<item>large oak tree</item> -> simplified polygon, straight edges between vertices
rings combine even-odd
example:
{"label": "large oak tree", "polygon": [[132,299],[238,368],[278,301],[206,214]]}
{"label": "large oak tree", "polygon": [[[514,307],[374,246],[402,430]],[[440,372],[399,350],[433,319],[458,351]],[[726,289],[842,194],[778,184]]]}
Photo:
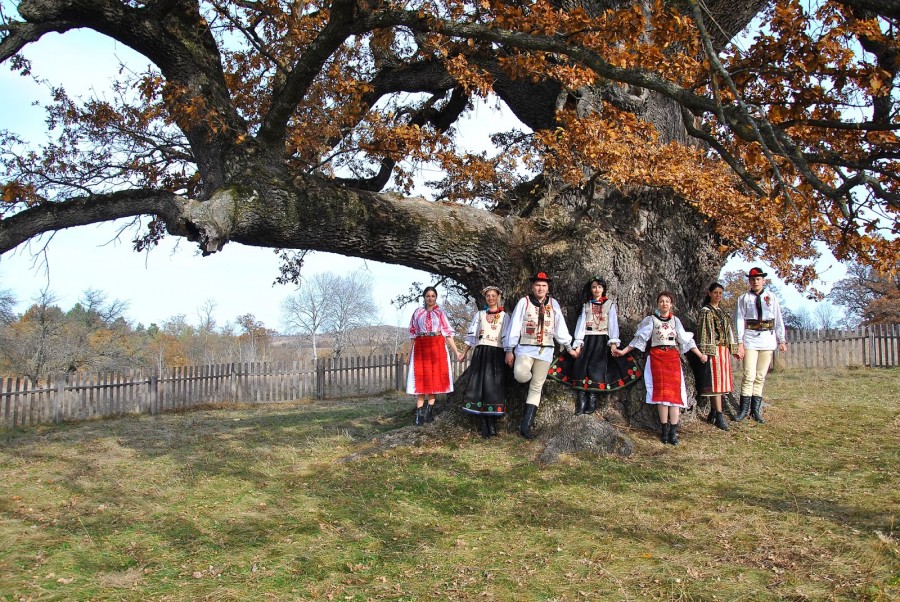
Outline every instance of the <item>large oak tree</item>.
{"label": "large oak tree", "polygon": [[[86,27],[128,45],[150,61],[147,71],[119,81],[109,98],[74,99],[58,88],[48,114],[57,137],[41,148],[30,148],[10,134],[4,135],[0,253],[48,231],[131,216],[153,216],[148,233],[135,243],[142,249],[167,233],[197,242],[209,254],[230,242],[292,250],[320,250],[410,266],[448,277],[474,292],[490,281],[521,292],[527,275],[537,268],[556,274],[555,291],[569,308],[586,277],[600,272],[609,280],[624,320],[632,324],[647,312],[658,289],[672,289],[683,308],[695,305],[729,253],[762,254],[788,279],[808,285],[816,241],[826,244],[838,258],[895,268],[900,197],[897,92],[899,12],[894,2],[835,0],[813,2],[749,0],[416,0],[405,2],[367,0],[20,0],[17,15],[5,15],[0,59],[26,74],[30,66],[18,53],[47,34]],[[525,124],[521,130],[495,133],[496,154],[463,152],[455,126],[481,98],[499,104]],[[408,196],[416,170],[427,162],[443,169],[434,201]],[[731,41],[757,17],[757,35],[739,45]]]}

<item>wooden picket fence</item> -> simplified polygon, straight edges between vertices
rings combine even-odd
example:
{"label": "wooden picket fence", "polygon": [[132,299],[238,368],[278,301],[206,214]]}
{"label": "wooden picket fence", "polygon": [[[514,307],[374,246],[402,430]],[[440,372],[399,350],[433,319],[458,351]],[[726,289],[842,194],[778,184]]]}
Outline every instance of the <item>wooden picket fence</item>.
{"label": "wooden picket fence", "polygon": [[[23,378],[0,378],[0,428],[20,428],[45,423],[56,423],[127,414],[156,414],[163,412],[185,410],[199,405],[233,403],[273,403],[312,398],[321,399],[376,394],[392,390],[405,390],[408,368],[403,354],[282,362],[239,363],[169,368],[162,371],[139,369],[93,374],[56,375],[46,384],[34,384]],[[468,368],[468,359],[464,362],[453,361],[454,375]]]}
{"label": "wooden picket fence", "polygon": [[900,366],[900,324],[863,326],[853,330],[788,331],[786,335],[788,346],[788,354],[779,354],[787,368],[806,368],[895,367]]}

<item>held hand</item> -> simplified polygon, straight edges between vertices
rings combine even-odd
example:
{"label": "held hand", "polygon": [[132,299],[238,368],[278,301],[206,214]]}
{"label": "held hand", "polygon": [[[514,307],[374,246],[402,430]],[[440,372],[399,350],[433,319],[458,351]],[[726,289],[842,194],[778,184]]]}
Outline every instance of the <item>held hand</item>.
{"label": "held hand", "polygon": [[740,343],[738,347],[738,350],[736,356],[739,360],[743,360],[745,355],[745,348],[743,344],[744,343]]}
{"label": "held hand", "polygon": [[569,353],[573,358],[577,358],[580,354],[580,348],[577,349],[571,349],[570,348]]}
{"label": "held hand", "polygon": [[616,348],[613,348],[611,352],[612,355],[617,358],[623,356],[624,354],[622,351]]}
{"label": "held hand", "polygon": [[701,354],[700,357],[700,362],[704,364],[708,362],[709,358],[709,356],[705,354]]}
{"label": "held hand", "polygon": [[457,361],[461,362],[465,359],[466,355],[467,354],[463,353],[457,351],[456,354],[457,357]]}
{"label": "held hand", "polygon": [[512,367],[514,363],[514,356],[513,352],[507,352],[506,355],[505,362],[508,366]]}

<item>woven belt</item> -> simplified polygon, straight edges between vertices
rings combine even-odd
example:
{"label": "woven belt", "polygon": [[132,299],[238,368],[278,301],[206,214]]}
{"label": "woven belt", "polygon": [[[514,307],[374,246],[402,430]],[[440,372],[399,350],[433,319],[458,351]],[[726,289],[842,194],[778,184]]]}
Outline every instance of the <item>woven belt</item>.
{"label": "woven belt", "polygon": [[427,337],[431,337],[442,336],[442,334],[441,333],[431,332],[427,332],[429,333],[424,333],[417,335],[417,338]]}
{"label": "woven belt", "polygon": [[772,320],[745,320],[747,330],[760,331],[769,331],[774,330],[774,324]]}

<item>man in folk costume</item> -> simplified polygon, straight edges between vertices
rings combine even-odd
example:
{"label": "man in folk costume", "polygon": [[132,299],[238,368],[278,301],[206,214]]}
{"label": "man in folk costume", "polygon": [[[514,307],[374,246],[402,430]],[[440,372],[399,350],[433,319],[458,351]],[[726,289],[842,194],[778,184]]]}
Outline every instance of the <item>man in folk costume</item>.
{"label": "man in folk costume", "polygon": [[781,309],[776,296],[765,288],[765,279],[767,275],[761,268],[754,267],[747,274],[750,290],[738,298],[734,316],[735,330],[738,343],[738,357],[743,360],[743,381],[741,391],[739,412],[735,417],[735,421],[741,421],[750,413],[757,422],[764,423],[761,413],[763,388],[768,370],[772,360],[776,346],[782,353],[786,352],[785,329]]}
{"label": "man in folk costume", "polygon": [[506,336],[506,363],[513,368],[514,378],[521,383],[530,382],[520,433],[525,439],[532,439],[536,436],[531,431],[536,411],[540,403],[542,391],[553,356],[556,343],[564,347],[566,352],[573,353],[571,346],[572,338],[568,330],[558,302],[549,295],[550,276],[543,272],[538,272],[530,279],[533,293],[520,299],[508,321],[509,327]]}

